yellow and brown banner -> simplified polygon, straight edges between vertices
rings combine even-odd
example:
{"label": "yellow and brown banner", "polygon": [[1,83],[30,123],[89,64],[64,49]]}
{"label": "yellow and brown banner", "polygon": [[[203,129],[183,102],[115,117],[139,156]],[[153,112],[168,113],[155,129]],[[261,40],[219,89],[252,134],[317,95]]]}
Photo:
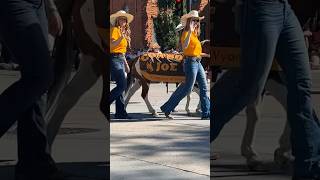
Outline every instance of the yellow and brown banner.
{"label": "yellow and brown banner", "polygon": [[162,82],[177,83],[181,82],[185,80],[185,77],[183,69],[183,55],[179,54],[165,53],[145,53],[139,57],[140,68],[143,76],[147,79],[153,82]]}

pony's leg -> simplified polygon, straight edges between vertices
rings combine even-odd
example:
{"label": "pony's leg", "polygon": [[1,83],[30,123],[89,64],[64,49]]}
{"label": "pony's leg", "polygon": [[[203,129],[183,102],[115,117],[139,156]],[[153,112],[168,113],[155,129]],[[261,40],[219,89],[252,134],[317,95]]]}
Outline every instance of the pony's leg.
{"label": "pony's leg", "polygon": [[56,103],[56,108],[50,113],[50,109],[46,117],[48,120],[48,142],[51,147],[56,136],[65,117],[71,108],[77,103],[81,96],[95,84],[101,75],[99,61],[92,57],[91,56],[83,55],[79,70],[67,86],[63,90],[60,97]]}
{"label": "pony's leg", "polygon": [[[200,98],[199,100],[196,110],[197,113],[201,113],[201,103]],[[200,97],[200,90],[198,86],[195,86],[193,90],[196,94]]]}
{"label": "pony's leg", "polygon": [[146,81],[142,81],[141,83],[142,87],[142,92],[141,96],[144,100],[150,113],[152,113],[153,116],[157,117],[158,115],[158,114],[152,106],[150,102],[149,101],[148,97],[149,87],[150,84]]}
{"label": "pony's leg", "polygon": [[126,108],[131,98],[141,86],[138,79],[136,79],[133,84],[134,85],[130,85],[130,87],[126,93],[125,98],[125,108]]}
{"label": "pony's leg", "polygon": [[260,164],[259,158],[257,153],[256,152],[253,147],[253,143],[255,135],[256,125],[259,119],[259,105],[262,98],[261,99],[261,95],[254,103],[250,104],[247,105],[246,110],[247,121],[246,126],[245,132],[242,139],[241,148],[241,154],[246,158],[248,166],[251,168],[253,168],[258,165]]}
{"label": "pony's leg", "polygon": [[[292,159],[291,155],[290,154],[291,147],[290,138],[290,127],[287,120],[286,121],[286,122],[284,130],[279,140],[279,147],[275,150],[274,155],[274,161],[278,164],[282,166],[286,166]],[[287,88],[285,84],[280,81],[275,81],[277,80],[269,79],[266,84],[266,88],[270,93],[282,106],[286,111],[287,109]]]}
{"label": "pony's leg", "polygon": [[187,100],[185,108],[185,109],[186,110],[188,117],[191,113],[189,108],[191,99],[191,94],[190,92],[187,96]]}

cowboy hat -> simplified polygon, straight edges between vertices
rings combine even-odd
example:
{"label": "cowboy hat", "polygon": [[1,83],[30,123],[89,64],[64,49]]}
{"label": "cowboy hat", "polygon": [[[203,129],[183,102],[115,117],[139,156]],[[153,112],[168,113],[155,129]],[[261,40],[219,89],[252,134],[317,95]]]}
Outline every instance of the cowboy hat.
{"label": "cowboy hat", "polygon": [[201,16],[199,16],[199,12],[195,10],[190,11],[188,14],[186,14],[181,17],[181,23],[183,27],[185,27],[187,20],[187,19],[192,18],[196,18],[200,20],[204,19],[204,16],[199,17]]}
{"label": "cowboy hat", "polygon": [[110,15],[110,22],[113,26],[114,25],[117,18],[120,17],[125,17],[127,18],[127,22],[130,23],[133,21],[134,17],[134,16],[130,14],[123,10],[121,10],[115,13]]}

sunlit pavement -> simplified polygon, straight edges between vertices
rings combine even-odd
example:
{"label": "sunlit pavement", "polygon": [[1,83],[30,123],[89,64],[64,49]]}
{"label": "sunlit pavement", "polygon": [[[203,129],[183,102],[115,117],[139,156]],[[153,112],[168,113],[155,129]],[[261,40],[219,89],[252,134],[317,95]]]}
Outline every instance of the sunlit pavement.
{"label": "sunlit pavement", "polygon": [[[141,96],[141,89],[133,96],[127,108],[128,113],[134,119],[126,120],[112,120],[111,125],[111,161],[110,163],[112,180],[170,180],[209,180],[210,169],[209,152],[209,120],[201,120],[200,117],[188,117],[184,109],[186,102],[186,98],[181,102],[173,114],[175,120],[169,120],[164,118],[164,114],[160,112],[160,107],[170,96],[175,88],[175,84],[169,84],[169,93],[167,94],[165,84],[151,84],[149,94],[149,98],[150,102],[159,113],[159,117],[155,118],[150,114]],[[194,112],[198,102],[199,96],[193,92],[191,99],[191,105],[190,110]],[[114,112],[114,106],[113,104],[110,111]]]}

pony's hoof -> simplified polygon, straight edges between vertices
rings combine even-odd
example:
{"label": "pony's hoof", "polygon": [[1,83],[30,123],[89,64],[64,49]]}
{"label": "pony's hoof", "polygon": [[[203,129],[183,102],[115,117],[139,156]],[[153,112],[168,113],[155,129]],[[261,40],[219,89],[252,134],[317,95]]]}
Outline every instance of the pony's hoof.
{"label": "pony's hoof", "polygon": [[212,160],[216,160],[220,158],[220,155],[217,153],[212,153],[214,154],[210,156],[211,161]]}
{"label": "pony's hoof", "polygon": [[290,154],[287,153],[282,151],[279,148],[275,150],[274,155],[274,163],[281,167],[281,168],[285,168],[289,167],[291,163],[293,160],[293,159]]}
{"label": "pony's hoof", "polygon": [[263,163],[257,156],[253,156],[249,158],[247,158],[247,165],[250,170],[256,171],[260,171],[264,169],[263,164]]}
{"label": "pony's hoof", "polygon": [[153,112],[152,113],[153,117],[159,117],[159,114],[155,111]]}

